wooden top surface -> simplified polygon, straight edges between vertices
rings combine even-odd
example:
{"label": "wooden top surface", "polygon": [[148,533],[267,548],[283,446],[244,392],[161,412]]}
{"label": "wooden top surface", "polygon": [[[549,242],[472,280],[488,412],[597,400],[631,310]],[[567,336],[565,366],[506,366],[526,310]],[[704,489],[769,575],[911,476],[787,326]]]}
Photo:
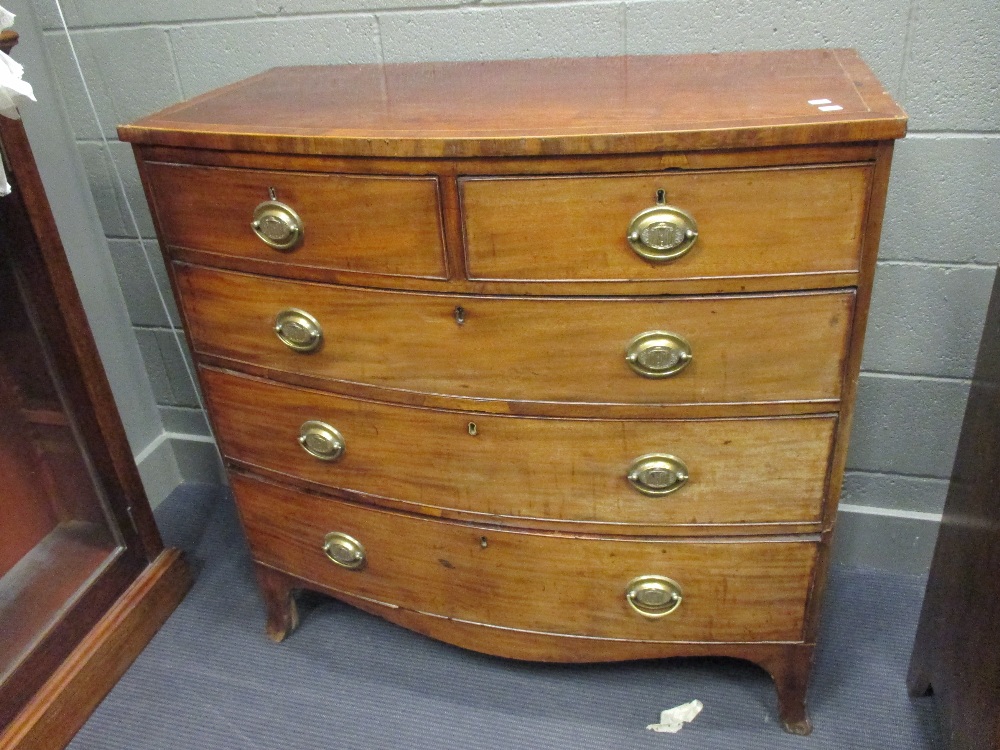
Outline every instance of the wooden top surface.
{"label": "wooden top surface", "polygon": [[9,54],[13,48],[18,42],[19,37],[17,33],[11,30],[5,30],[0,33],[0,50]]}
{"label": "wooden top surface", "polygon": [[118,129],[122,140],[143,144],[278,153],[410,157],[462,157],[674,151],[880,140],[902,137],[907,117],[853,50],[806,50],[800,51],[452,63],[328,66],[278,68],[179,104]]}

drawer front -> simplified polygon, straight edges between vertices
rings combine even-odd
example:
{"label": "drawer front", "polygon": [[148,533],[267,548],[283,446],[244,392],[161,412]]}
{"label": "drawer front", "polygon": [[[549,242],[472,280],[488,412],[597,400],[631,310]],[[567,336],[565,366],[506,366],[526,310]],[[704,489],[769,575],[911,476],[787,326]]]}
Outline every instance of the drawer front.
{"label": "drawer front", "polygon": [[[163,241],[168,245],[286,265],[294,276],[294,266],[304,266],[349,272],[439,278],[446,276],[436,178],[382,177],[265,171],[150,163],[145,166]],[[264,242],[251,227],[257,206],[269,199],[271,187],[277,200],[291,208],[302,224],[301,238],[290,249],[275,249]]]}
{"label": "drawer front", "polygon": [[[655,421],[573,420],[476,415],[363,401],[238,376],[203,368],[202,381],[223,452],[229,458],[330,486],[413,503],[416,509],[440,508],[485,514],[491,522],[523,522],[531,518],[627,525],[722,524],[819,521],[835,421],[834,417]],[[301,426],[310,421],[322,421],[339,431],[346,448],[334,462],[312,456],[299,443]],[[688,480],[655,484],[648,473],[662,467],[663,459],[645,458],[651,454],[673,456]]]}
{"label": "drawer front", "polygon": [[[176,274],[186,319],[197,350],[281,371],[422,393],[517,401],[646,404],[690,404],[838,399],[840,392],[843,360],[854,301],[853,290],[762,296],[615,299],[495,298],[376,291],[271,279],[180,264]],[[688,341],[693,356],[687,366],[671,377],[651,378],[636,374],[626,360],[627,349],[639,334],[660,331],[677,334]],[[310,313],[322,330],[322,345],[306,355],[284,345],[273,332],[277,314],[297,307]]]}
{"label": "drawer front", "polygon": [[[466,235],[467,268],[470,278],[496,280],[581,280],[608,281],[767,276],[857,271],[871,180],[870,166],[855,166],[637,175],[510,178],[464,178],[460,184]],[[634,252],[626,238],[633,215],[656,204],[657,190],[664,190],[666,204],[682,209],[696,222],[697,238],[688,252],[673,260],[652,263]]]}
{"label": "drawer front", "polygon": [[[628,540],[505,531],[352,505],[330,498],[300,493],[237,474],[231,480],[254,559],[328,588],[411,610],[478,623],[532,631],[600,637],[674,641],[732,642],[801,640],[805,606],[811,586],[818,545],[809,539],[688,541],[651,538]],[[655,619],[638,614],[626,600],[626,589],[635,578],[648,575],[664,576],[679,584],[682,601],[673,613]],[[346,569],[328,559],[322,547],[329,533],[346,534],[364,546],[364,565],[359,569]]]}

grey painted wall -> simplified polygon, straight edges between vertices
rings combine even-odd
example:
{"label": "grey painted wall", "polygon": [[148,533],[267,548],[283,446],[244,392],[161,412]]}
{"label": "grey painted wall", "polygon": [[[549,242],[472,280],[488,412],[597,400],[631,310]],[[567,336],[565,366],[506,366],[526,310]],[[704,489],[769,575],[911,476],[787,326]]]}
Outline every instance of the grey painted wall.
{"label": "grey painted wall", "polygon": [[171,442],[164,439],[165,432],[131,319],[90,189],[90,181],[80,154],[71,137],[65,109],[60,105],[59,88],[47,59],[41,30],[33,15],[17,5],[6,2],[18,16],[16,26],[22,40],[14,55],[24,64],[38,100],[21,108],[24,124],[84,307],[118,407],[129,443],[137,462],[148,497],[155,506],[184,478]]}
{"label": "grey painted wall", "polygon": [[139,235],[153,237],[128,147],[114,141],[114,126],[184,98],[277,65],[663,53],[819,47],[856,47],[911,116],[910,136],[897,147],[845,491],[837,554],[844,560],[917,570],[926,566],[943,502],[1000,244],[1000,6],[993,0],[766,0],[626,0],[622,2],[407,0],[183,0],[167,3],[153,1],[64,0],[65,13],[100,114],[100,129],[89,114],[53,0],[36,0],[46,51],[57,71],[66,110],[94,195],[165,426],[184,437],[207,434],[172,337],[173,320],[150,304],[153,282],[138,253],[136,233],[122,218],[123,197],[108,177],[110,159],[128,174],[127,195],[141,211]]}

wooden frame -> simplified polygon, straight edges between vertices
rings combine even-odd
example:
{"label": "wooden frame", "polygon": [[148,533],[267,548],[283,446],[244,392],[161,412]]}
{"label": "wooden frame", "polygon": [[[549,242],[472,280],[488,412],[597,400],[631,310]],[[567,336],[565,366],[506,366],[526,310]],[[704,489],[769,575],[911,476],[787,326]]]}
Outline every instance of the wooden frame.
{"label": "wooden frame", "polygon": [[[33,325],[45,341],[49,365],[63,392],[62,402],[85,454],[119,546],[80,592],[72,592],[64,610],[0,683],[0,748],[62,748],[188,590],[191,580],[189,570],[177,550],[165,550],[157,529],[64,252],[22,122],[0,117],[0,141],[14,192],[0,201],[3,262],[10,264],[33,317]],[[0,47],[9,52],[18,36],[6,31],[0,39]],[[41,588],[34,595],[47,595]]]}

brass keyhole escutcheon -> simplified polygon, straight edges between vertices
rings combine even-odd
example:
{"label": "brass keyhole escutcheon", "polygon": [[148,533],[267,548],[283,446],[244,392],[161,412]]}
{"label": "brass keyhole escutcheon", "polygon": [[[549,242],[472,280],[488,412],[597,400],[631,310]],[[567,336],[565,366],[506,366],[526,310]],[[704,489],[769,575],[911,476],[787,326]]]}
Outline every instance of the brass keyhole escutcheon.
{"label": "brass keyhole escutcheon", "polygon": [[319,348],[322,342],[323,334],[319,321],[309,313],[303,310],[295,308],[290,308],[277,313],[274,324],[274,332],[282,343],[296,352],[305,353],[313,352]]}
{"label": "brass keyhole escutcheon", "polygon": [[655,618],[666,616],[677,610],[683,600],[683,593],[679,583],[667,577],[658,575],[643,575],[632,579],[626,586],[626,600],[633,610],[644,617]]}
{"label": "brass keyhole escutcheon", "polygon": [[672,376],[678,373],[688,365],[693,357],[691,345],[684,337],[670,332],[662,331],[648,331],[634,337],[626,346],[626,362],[638,375],[650,378],[663,378]]}
{"label": "brass keyhole escutcheon", "polygon": [[294,248],[302,239],[304,232],[303,223],[295,210],[285,203],[271,199],[258,204],[253,213],[251,227],[256,235],[269,246],[277,250],[285,251]]}
{"label": "brass keyhole escutcheon", "polygon": [[324,537],[323,551],[330,560],[341,567],[352,570],[362,569],[366,562],[366,552],[364,546],[355,538],[343,532],[330,532]]}
{"label": "brass keyhole escutcheon", "polygon": [[627,479],[634,489],[647,496],[663,496],[679,490],[689,480],[689,472],[685,463],[674,455],[659,453],[653,453],[641,456],[634,460],[626,474]]}
{"label": "brass keyhole escutcheon", "polygon": [[308,420],[301,425],[298,441],[301,447],[308,453],[316,458],[326,461],[335,461],[341,458],[346,448],[343,436],[336,428],[324,422],[316,420]]}
{"label": "brass keyhole escutcheon", "polygon": [[680,208],[666,204],[664,190],[658,190],[656,194],[657,204],[638,213],[632,218],[626,231],[626,239],[632,250],[645,259],[654,262],[665,262],[674,260],[686,254],[695,243],[698,237],[698,228],[695,219],[687,212]]}

